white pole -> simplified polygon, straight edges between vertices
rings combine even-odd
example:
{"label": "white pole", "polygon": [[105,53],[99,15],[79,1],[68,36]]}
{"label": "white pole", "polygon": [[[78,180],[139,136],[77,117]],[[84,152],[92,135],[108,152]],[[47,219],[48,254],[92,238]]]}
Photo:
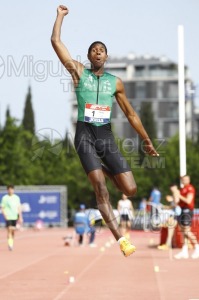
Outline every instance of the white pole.
{"label": "white pole", "polygon": [[180,165],[180,176],[182,176],[186,175],[186,141],[185,112],[185,95],[184,64],[184,28],[181,24],[178,27],[178,81],[179,101],[179,145]]}

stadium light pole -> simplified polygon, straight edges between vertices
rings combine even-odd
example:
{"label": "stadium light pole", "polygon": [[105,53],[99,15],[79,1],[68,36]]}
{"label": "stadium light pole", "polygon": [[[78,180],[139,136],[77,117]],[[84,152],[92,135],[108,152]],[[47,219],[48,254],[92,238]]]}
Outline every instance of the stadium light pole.
{"label": "stadium light pole", "polygon": [[184,77],[185,79],[184,72],[184,29],[183,25],[179,25],[178,28],[178,87],[179,107],[179,146],[180,166],[180,176],[184,176],[186,173],[186,136],[185,105],[185,82]]}

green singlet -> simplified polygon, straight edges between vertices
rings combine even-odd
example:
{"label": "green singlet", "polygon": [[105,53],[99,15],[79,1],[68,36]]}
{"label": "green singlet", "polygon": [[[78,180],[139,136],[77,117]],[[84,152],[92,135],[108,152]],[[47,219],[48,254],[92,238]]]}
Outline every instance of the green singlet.
{"label": "green singlet", "polygon": [[97,76],[90,71],[92,70],[84,69],[82,74],[78,85],[75,90],[77,98],[78,106],[78,121],[87,122],[98,127],[111,122],[112,108],[113,99],[116,91],[116,83],[117,77],[105,72],[102,76]]}

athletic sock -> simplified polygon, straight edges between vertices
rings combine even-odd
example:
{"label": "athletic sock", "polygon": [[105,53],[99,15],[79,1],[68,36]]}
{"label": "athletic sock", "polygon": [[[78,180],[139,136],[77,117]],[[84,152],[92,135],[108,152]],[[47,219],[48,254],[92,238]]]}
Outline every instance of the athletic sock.
{"label": "athletic sock", "polygon": [[121,241],[126,240],[126,238],[125,237],[121,237],[118,241],[119,245]]}

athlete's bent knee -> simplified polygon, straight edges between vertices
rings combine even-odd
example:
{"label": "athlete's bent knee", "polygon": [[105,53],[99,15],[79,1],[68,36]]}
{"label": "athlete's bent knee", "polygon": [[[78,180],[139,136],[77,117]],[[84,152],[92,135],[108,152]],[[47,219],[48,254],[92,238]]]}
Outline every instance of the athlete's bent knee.
{"label": "athlete's bent knee", "polygon": [[135,185],[137,184],[126,187],[125,191],[124,192],[126,196],[134,196],[135,195],[137,191],[137,186]]}

